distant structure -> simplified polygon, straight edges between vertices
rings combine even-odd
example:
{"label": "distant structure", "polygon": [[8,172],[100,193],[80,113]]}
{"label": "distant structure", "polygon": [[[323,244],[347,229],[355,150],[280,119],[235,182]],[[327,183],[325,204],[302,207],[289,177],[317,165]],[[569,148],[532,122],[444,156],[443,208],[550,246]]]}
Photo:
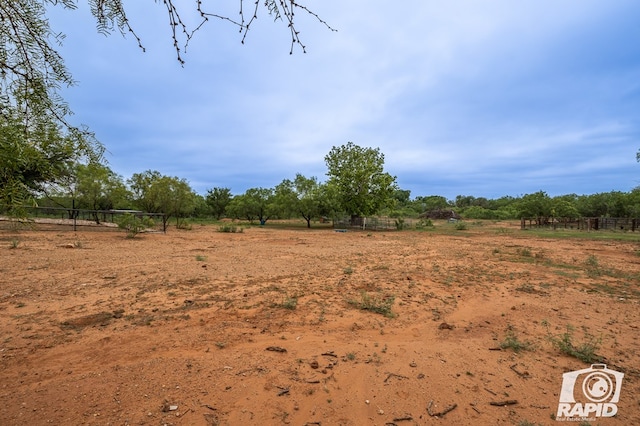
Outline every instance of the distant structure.
{"label": "distant structure", "polygon": [[438,219],[442,219],[446,220],[453,219],[459,220],[462,217],[454,211],[449,209],[443,209],[440,208],[432,210],[422,213],[419,218]]}

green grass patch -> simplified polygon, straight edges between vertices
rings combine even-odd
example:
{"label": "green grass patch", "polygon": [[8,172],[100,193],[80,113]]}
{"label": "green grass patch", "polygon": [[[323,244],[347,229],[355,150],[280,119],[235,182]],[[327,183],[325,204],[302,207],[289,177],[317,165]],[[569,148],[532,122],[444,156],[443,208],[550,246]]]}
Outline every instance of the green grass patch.
{"label": "green grass patch", "polygon": [[514,329],[510,324],[507,328],[506,334],[504,340],[500,344],[500,348],[505,349],[511,349],[517,353],[524,351],[533,350],[534,348],[533,343],[526,341],[521,341],[516,334]]}
{"label": "green grass patch", "polygon": [[566,331],[559,335],[553,335],[549,333],[548,338],[552,345],[561,352],[565,354],[576,358],[586,363],[592,364],[590,363],[602,362],[602,357],[596,354],[596,351],[600,348],[601,340],[590,335],[586,335],[586,341],[576,344],[573,340],[573,335],[575,330],[573,326],[567,325]]}
{"label": "green grass patch", "polygon": [[374,312],[389,318],[393,318],[397,315],[391,311],[395,300],[395,296],[386,296],[382,297],[378,296],[373,297],[366,292],[362,292],[360,300],[350,300],[349,304],[358,308],[359,309]]}

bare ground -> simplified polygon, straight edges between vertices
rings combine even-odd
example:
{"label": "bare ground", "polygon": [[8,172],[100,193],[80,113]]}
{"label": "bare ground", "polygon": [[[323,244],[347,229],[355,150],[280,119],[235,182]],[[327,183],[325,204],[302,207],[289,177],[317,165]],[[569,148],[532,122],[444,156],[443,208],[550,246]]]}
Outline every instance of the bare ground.
{"label": "bare ground", "polygon": [[573,346],[595,342],[597,355],[608,367],[625,373],[617,417],[597,419],[597,424],[640,425],[640,345],[638,329],[640,290],[640,243],[603,240],[536,238],[512,224],[499,222],[456,232],[335,232],[331,229],[301,230],[250,228],[241,233],[220,233],[215,226],[198,226],[194,230],[142,235],[130,240],[118,231],[51,229],[0,230],[0,425],[54,424],[69,425],[425,425],[429,424],[494,425],[554,424],[563,373],[591,366],[551,344],[569,330]]}

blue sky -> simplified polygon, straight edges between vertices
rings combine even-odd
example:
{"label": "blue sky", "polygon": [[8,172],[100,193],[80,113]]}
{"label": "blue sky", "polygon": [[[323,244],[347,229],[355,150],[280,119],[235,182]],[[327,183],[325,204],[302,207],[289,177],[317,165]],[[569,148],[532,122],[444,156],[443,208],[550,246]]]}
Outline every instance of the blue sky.
{"label": "blue sky", "polygon": [[[108,149],[108,165],[124,178],[149,169],[186,179],[200,195],[214,187],[228,187],[235,195],[253,187],[272,187],[298,173],[326,180],[325,156],[331,148],[351,141],[363,147],[379,148],[385,156],[385,168],[411,196],[441,195],[453,200],[458,195],[495,198],[545,191],[550,195],[627,191],[640,185],[640,166],[634,158],[640,144],[640,2],[633,0],[520,0],[446,1],[408,0],[395,7],[390,2],[310,0],[304,2],[338,31],[333,33],[303,13],[298,13],[300,35],[308,50],[289,55],[290,36],[285,25],[262,13],[243,44],[237,29],[221,21],[212,21],[190,41],[183,68],[176,59],[162,3],[125,1],[131,22],[146,48],[143,54],[132,37],[99,35],[85,4],[75,11],[59,9],[49,17],[52,28],[68,35],[60,51],[78,84],[63,93],[75,113],[72,122],[89,126]],[[189,13],[194,1],[184,7],[183,18],[195,22]],[[235,16],[238,2],[228,0],[229,12]]]}

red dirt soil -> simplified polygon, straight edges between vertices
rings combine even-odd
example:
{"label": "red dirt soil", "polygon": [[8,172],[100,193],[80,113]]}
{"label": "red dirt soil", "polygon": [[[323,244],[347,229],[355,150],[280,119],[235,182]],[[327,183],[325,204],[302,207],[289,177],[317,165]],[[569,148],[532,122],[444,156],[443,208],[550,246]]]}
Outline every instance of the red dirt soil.
{"label": "red dirt soil", "polygon": [[[591,366],[552,345],[571,327],[574,345],[596,341],[598,354],[609,368],[625,373],[616,417],[598,419],[594,424],[640,425],[640,344],[638,329],[640,290],[640,242],[570,238],[540,238],[509,223],[488,224],[463,231],[437,232],[336,232],[331,229],[248,228],[241,233],[221,233],[216,226],[197,226],[191,231],[170,230],[167,234],[143,234],[129,240],[119,231],[47,229],[0,230],[0,424],[5,425],[406,425],[553,425],[564,373]],[[517,342],[526,347],[515,353]]]}

